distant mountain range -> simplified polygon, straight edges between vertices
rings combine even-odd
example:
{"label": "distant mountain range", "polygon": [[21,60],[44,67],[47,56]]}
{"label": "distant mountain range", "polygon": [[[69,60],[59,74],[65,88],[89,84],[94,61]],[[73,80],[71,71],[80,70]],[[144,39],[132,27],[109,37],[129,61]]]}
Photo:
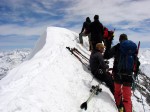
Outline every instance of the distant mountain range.
{"label": "distant mountain range", "polygon": [[13,68],[21,63],[26,60],[31,51],[31,49],[16,49],[18,50],[8,51],[4,51],[0,52],[0,79],[1,79],[5,76],[6,76],[9,70],[13,69]]}

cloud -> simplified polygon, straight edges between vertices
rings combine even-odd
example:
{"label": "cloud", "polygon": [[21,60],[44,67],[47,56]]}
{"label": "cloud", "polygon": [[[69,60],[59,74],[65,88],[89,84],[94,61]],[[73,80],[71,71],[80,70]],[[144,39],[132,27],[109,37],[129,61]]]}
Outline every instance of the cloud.
{"label": "cloud", "polygon": [[81,30],[82,25],[85,20],[85,19],[88,15],[90,17],[92,21],[95,14],[97,14],[100,16],[100,20],[103,24],[105,26],[109,28],[110,29],[116,28],[115,36],[116,35],[115,41],[117,41],[118,37],[121,33],[127,33],[129,37],[137,41],[140,40],[144,42],[145,41],[150,41],[149,37],[149,33],[150,29],[149,30],[150,20],[150,14],[149,9],[150,11],[149,3],[150,5],[150,0],[29,0],[31,1],[25,0],[1,0],[0,5],[0,16],[1,14],[0,23],[0,35],[22,35],[31,37],[32,35],[36,35],[40,36],[47,26],[53,26],[64,27],[79,33]]}
{"label": "cloud", "polygon": [[24,27],[16,25],[11,24],[9,25],[1,25],[0,28],[0,34],[3,35],[10,35],[14,34],[21,35],[29,36],[34,35],[40,35],[42,32],[42,28],[40,27]]}
{"label": "cloud", "polygon": [[[76,5],[73,5],[67,9],[66,8],[66,12],[69,14],[67,15],[78,16],[80,15],[82,18],[88,16],[93,19],[93,17],[95,14],[99,14],[100,16],[100,20],[105,26],[112,27],[113,27],[119,30],[116,31],[116,33],[118,37],[120,32],[121,33],[123,32],[128,34],[131,38],[135,40],[148,41],[149,39],[149,34],[150,16],[150,11],[149,13],[150,7],[149,8],[150,1],[148,0],[95,0],[91,1],[81,0],[76,0]],[[86,6],[85,4],[86,2]]]}
{"label": "cloud", "polygon": [[16,35],[7,35],[3,36],[5,35],[0,35],[0,50],[3,49],[3,50],[6,49],[4,50],[10,49],[8,50],[12,49],[25,48],[33,48],[35,44],[35,43],[38,39],[40,37],[36,36],[31,35],[33,36]]}

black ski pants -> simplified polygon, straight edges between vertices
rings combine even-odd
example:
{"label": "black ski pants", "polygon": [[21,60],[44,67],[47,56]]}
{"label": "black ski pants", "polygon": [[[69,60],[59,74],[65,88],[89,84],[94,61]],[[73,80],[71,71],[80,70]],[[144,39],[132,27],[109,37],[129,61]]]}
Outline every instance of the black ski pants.
{"label": "black ski pants", "polygon": [[108,73],[104,71],[100,72],[98,69],[98,71],[94,73],[92,71],[92,73],[97,80],[103,82],[105,82],[107,87],[109,88],[113,95],[114,93],[114,82],[112,76]]}

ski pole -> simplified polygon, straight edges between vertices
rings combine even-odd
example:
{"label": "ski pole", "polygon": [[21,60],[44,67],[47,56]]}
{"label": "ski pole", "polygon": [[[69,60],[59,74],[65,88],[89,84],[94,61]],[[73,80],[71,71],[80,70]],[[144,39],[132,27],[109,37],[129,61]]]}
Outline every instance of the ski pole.
{"label": "ski pole", "polygon": [[89,59],[84,57],[84,55],[83,55],[77,51],[75,49],[74,52],[75,52],[88,62],[89,62]]}
{"label": "ski pole", "polygon": [[78,49],[74,48],[72,49],[74,50],[81,55],[81,57],[85,58],[85,60],[89,61],[89,59],[81,53]]}
{"label": "ski pole", "polygon": [[78,52],[85,58],[88,60],[90,60],[88,58],[81,53],[78,49],[74,47],[74,49]]}
{"label": "ski pole", "polygon": [[65,47],[79,60],[89,71],[90,69],[88,66],[88,64],[84,63],[79,57],[76,53],[75,55],[75,51],[74,53],[73,50],[69,47]]}
{"label": "ski pole", "polygon": [[78,40],[76,39],[80,37],[76,37],[76,38],[71,41],[73,41]]}

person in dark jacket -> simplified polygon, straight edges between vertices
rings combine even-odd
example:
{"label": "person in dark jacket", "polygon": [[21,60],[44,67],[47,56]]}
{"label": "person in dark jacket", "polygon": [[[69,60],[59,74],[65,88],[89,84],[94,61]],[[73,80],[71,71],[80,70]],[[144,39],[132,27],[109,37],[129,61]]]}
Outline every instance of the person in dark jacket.
{"label": "person in dark jacket", "polygon": [[92,50],[92,51],[89,62],[90,62],[91,73],[92,73],[94,77],[100,81],[105,82],[106,84],[109,88],[113,95],[114,91],[114,86],[113,81],[111,76],[108,76],[110,75],[106,73],[106,69],[110,68],[108,67],[110,66],[106,65],[105,61],[104,61],[102,53],[104,52],[104,50],[105,46],[101,43],[97,43],[96,45],[96,49]]}
{"label": "person in dark jacket", "polygon": [[100,16],[96,15],[94,17],[94,22],[91,23],[90,26],[91,40],[93,48],[94,50],[97,43],[102,43],[104,31],[102,23],[99,21],[99,17]]}
{"label": "person in dark jacket", "polygon": [[[104,54],[104,58],[106,59],[110,59],[110,58],[114,57],[113,69],[114,85],[115,89],[114,90],[114,95],[116,103],[117,106],[119,110],[122,108],[124,108],[125,112],[132,112],[131,94],[131,87],[133,79],[132,80],[132,75],[128,73],[123,73],[120,71],[118,66],[120,57],[120,44],[122,42],[126,40],[128,40],[127,35],[125,34],[121,34],[119,38],[120,43],[112,47],[109,51]],[[122,104],[123,102],[123,106]]]}
{"label": "person in dark jacket", "polygon": [[82,36],[88,36],[89,44],[89,50],[91,50],[91,36],[89,30],[91,22],[90,18],[88,17],[87,17],[85,22],[84,22],[82,27],[81,32],[79,35],[79,38],[80,44],[83,44],[83,40]]}

